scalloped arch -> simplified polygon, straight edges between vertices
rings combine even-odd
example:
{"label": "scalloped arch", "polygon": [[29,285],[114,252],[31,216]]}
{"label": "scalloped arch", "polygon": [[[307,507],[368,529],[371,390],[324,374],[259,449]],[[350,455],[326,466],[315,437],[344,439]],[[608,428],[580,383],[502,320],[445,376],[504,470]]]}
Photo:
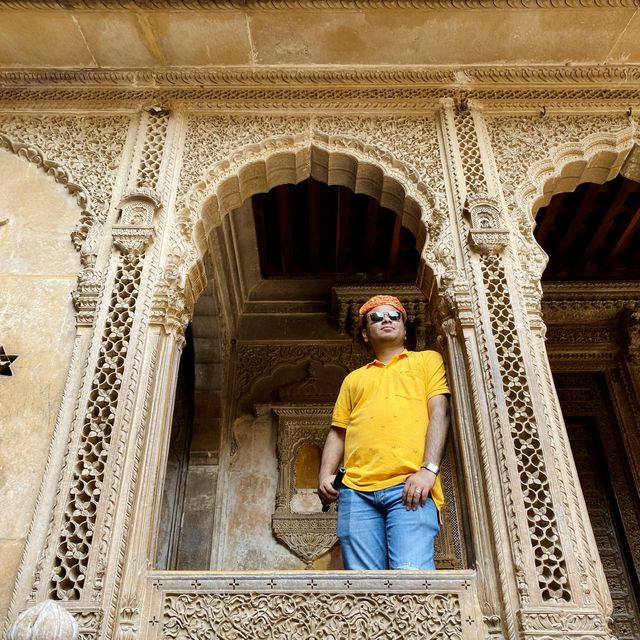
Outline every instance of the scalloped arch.
{"label": "scalloped arch", "polygon": [[203,259],[208,249],[207,239],[224,217],[254,194],[268,191],[275,186],[285,183],[297,183],[311,176],[327,184],[344,186],[377,199],[383,207],[391,209],[401,216],[403,225],[415,235],[417,246],[424,247],[429,237],[437,237],[446,218],[439,209],[437,196],[420,178],[417,171],[394,158],[388,152],[351,138],[314,133],[266,140],[239,150],[206,171],[201,181],[196,184],[187,195],[186,206],[179,215],[179,226],[189,248],[187,302],[191,307],[206,285]]}
{"label": "scalloped arch", "polygon": [[516,202],[521,210],[534,218],[540,208],[547,205],[554,194],[573,191],[580,183],[591,182],[601,184],[616,177],[622,171],[624,176],[625,163],[638,143],[635,126],[631,126],[617,133],[605,132],[597,132],[589,135],[580,141],[563,144],[553,148],[549,152],[546,159],[533,164],[527,172],[527,178],[516,190]]}
{"label": "scalloped arch", "polygon": [[71,240],[76,250],[81,251],[83,244],[96,220],[95,216],[90,210],[90,197],[87,191],[80,185],[73,181],[70,171],[58,162],[46,158],[41,150],[35,145],[13,140],[7,135],[0,131],[0,149],[4,149],[33,164],[40,168],[58,183],[64,186],[70,195],[74,198],[81,209],[81,215],[75,229],[71,235]]}

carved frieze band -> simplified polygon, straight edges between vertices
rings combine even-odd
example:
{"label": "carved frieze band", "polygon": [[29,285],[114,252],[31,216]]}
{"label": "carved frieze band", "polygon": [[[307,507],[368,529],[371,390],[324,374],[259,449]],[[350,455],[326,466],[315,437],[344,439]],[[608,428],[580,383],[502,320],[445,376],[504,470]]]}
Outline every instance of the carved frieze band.
{"label": "carved frieze band", "polygon": [[[545,8],[583,8],[592,7],[601,8],[603,4],[602,0],[536,0],[535,4],[527,0],[432,0],[387,0],[381,5],[380,0],[358,0],[358,9],[454,9],[498,8],[515,10]],[[273,11],[291,9],[353,9],[353,0],[220,0],[212,4],[206,0],[155,0],[153,8],[178,10],[193,9],[204,9],[220,11],[252,8]],[[0,6],[8,8],[35,9],[105,9],[104,0],[1,0]],[[109,7],[113,9],[150,8],[146,0],[112,0]],[[605,7],[637,8],[633,0],[607,0]]]}
{"label": "carved frieze band", "polygon": [[[167,595],[164,602],[162,624],[162,637],[174,640],[190,640],[195,637],[224,637],[230,640],[243,640],[257,635],[261,629],[268,628],[273,637],[290,640],[305,638],[352,637],[368,638],[375,637],[384,640],[425,637],[433,639],[450,640],[463,637],[463,626],[457,597],[449,594],[343,594],[337,599],[334,594],[245,594],[235,593],[230,595],[214,594],[191,594]],[[414,628],[413,634],[406,628]]]}

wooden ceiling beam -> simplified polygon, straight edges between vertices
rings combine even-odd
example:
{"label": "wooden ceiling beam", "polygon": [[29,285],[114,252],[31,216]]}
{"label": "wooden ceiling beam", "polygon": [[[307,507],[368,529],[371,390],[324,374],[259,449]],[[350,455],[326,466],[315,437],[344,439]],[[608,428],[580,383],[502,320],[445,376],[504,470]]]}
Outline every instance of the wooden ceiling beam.
{"label": "wooden ceiling beam", "polygon": [[296,265],[294,264],[292,231],[291,224],[291,214],[289,184],[281,184],[276,187],[276,197],[281,245],[282,265],[284,274],[290,273],[296,270]]}
{"label": "wooden ceiling beam", "polygon": [[640,206],[635,211],[628,224],[625,225],[616,241],[613,249],[606,259],[605,268],[609,268],[613,266],[627,246],[628,242],[632,238],[636,231],[640,226]]}
{"label": "wooden ceiling beam", "polygon": [[589,242],[584,252],[584,262],[587,268],[594,266],[593,263],[595,254],[601,246],[604,239],[622,210],[625,202],[629,194],[639,185],[630,180],[625,180],[622,184],[614,200],[608,209],[606,214],[602,219],[596,231]]}
{"label": "wooden ceiling beam", "polygon": [[397,213],[395,216],[394,225],[391,242],[387,269],[389,274],[394,272],[396,270],[400,239],[400,235],[402,227],[401,216]]}
{"label": "wooden ceiling beam", "polygon": [[567,193],[555,194],[545,209],[542,219],[534,231],[535,236],[539,244],[544,248],[548,234],[552,227],[556,217],[562,208]]}
{"label": "wooden ceiling beam", "polygon": [[585,220],[589,213],[592,212],[594,203],[597,197],[602,191],[603,185],[592,183],[588,187],[580,201],[575,204],[575,215],[571,218],[569,226],[554,254],[556,260],[561,263],[564,258],[574,243],[578,234],[583,228]]}
{"label": "wooden ceiling beam", "polygon": [[364,253],[364,259],[368,270],[371,270],[373,263],[375,251],[375,245],[380,207],[379,202],[374,198],[369,198],[367,209],[367,222]]}
{"label": "wooden ceiling beam", "polygon": [[334,264],[336,272],[341,272],[343,268],[344,259],[346,251],[346,246],[350,207],[350,201],[351,191],[343,186],[338,186],[337,216],[336,229],[335,254]]}
{"label": "wooden ceiling beam", "polygon": [[321,213],[320,206],[321,202],[320,187],[320,183],[313,178],[309,178],[307,182],[307,203],[309,215],[308,233],[309,235],[309,254],[310,266],[312,271],[318,271],[320,264],[320,223]]}

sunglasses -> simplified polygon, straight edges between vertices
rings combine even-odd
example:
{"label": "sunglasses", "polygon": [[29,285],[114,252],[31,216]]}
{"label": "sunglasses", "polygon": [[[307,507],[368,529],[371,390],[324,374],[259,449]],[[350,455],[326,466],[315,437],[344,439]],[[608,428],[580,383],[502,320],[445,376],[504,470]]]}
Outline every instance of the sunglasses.
{"label": "sunglasses", "polygon": [[373,312],[368,315],[368,320],[370,324],[375,324],[380,322],[386,317],[393,322],[397,322],[401,320],[402,316],[401,312],[397,311],[386,311],[382,312]]}

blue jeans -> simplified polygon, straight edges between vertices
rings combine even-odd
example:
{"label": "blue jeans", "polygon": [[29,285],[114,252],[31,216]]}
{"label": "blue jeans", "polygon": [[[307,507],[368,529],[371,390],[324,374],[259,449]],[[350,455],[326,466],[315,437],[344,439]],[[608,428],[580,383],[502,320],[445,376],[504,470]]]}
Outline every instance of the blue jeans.
{"label": "blue jeans", "polygon": [[439,529],[438,513],[434,502],[430,497],[424,506],[418,506],[416,511],[406,509],[402,501],[403,483],[391,487],[371,492],[356,491],[345,486],[341,487],[339,497],[337,533],[340,541],[343,560],[346,569],[435,569],[434,558],[434,541]]}

